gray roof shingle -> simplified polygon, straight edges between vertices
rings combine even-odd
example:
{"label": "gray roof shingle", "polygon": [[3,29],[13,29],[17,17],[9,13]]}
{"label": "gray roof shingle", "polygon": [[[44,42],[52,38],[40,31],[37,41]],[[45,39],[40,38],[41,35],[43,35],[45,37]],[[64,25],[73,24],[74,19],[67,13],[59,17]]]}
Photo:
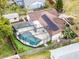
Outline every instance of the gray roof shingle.
{"label": "gray roof shingle", "polygon": [[52,52],[55,59],[79,59],[79,43],[74,43],[76,44],[73,44],[60,48],[53,50]]}

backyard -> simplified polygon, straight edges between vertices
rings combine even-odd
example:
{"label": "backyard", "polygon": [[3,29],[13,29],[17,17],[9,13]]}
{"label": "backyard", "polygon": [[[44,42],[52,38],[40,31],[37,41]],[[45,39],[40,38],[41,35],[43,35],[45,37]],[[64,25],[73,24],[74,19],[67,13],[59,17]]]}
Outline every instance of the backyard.
{"label": "backyard", "polygon": [[18,40],[17,40],[15,36],[12,36],[12,40],[16,48],[18,53],[20,53],[26,51],[32,50],[33,48],[26,45],[25,45]]}

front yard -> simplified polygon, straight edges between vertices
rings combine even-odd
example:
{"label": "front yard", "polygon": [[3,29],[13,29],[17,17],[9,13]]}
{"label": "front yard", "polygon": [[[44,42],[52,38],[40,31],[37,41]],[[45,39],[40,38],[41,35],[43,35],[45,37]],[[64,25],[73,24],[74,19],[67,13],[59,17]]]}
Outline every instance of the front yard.
{"label": "front yard", "polygon": [[21,59],[50,59],[50,52],[49,51],[45,51],[45,52],[38,53],[33,55],[30,55],[28,56],[29,55],[21,57]]}

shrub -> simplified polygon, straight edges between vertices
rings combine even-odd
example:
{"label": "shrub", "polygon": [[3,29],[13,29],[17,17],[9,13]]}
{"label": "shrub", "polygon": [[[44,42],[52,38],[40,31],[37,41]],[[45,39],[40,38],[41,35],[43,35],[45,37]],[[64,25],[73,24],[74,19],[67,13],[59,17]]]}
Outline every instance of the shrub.
{"label": "shrub", "polygon": [[69,27],[65,27],[64,31],[63,32],[63,38],[68,39],[73,39],[77,36],[76,33],[72,31]]}

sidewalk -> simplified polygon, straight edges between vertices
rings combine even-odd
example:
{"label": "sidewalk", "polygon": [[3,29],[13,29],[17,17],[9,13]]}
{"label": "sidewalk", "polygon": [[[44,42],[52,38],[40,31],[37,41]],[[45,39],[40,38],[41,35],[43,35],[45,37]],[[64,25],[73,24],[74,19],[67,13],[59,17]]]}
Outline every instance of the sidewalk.
{"label": "sidewalk", "polygon": [[5,59],[20,59],[20,57],[17,53],[17,55],[15,55],[8,57],[2,58]]}

